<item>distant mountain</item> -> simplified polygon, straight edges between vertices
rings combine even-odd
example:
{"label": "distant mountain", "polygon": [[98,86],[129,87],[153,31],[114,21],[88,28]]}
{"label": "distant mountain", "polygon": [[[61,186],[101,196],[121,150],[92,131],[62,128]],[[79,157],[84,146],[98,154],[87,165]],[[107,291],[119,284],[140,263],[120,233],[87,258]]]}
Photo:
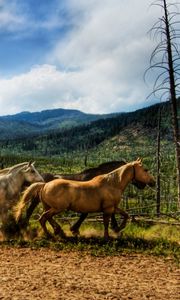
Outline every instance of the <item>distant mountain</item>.
{"label": "distant mountain", "polygon": [[12,139],[29,135],[40,134],[50,131],[58,129],[67,128],[71,128],[82,124],[86,124],[99,119],[108,118],[114,115],[113,114],[101,115],[91,114],[87,114],[78,110],[64,109],[59,108],[61,109],[44,110],[40,112],[32,112],[25,111],[14,115],[0,116],[0,139]]}
{"label": "distant mountain", "polygon": [[1,117],[0,116],[0,120],[17,121],[21,121],[25,122],[42,126],[46,126],[51,124],[62,122],[65,120],[73,120],[71,119],[78,120],[87,119],[92,117],[92,119],[96,118],[96,115],[89,115],[77,110],[63,109],[53,109],[51,110],[44,110],[40,112],[30,112],[26,111],[13,115],[9,115]]}

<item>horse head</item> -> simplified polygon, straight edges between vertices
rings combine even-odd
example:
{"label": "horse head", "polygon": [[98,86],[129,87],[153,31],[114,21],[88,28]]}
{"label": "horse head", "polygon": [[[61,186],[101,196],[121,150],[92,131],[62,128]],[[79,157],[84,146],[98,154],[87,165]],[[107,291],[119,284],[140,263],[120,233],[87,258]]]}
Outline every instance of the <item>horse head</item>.
{"label": "horse head", "polygon": [[27,182],[32,183],[42,181],[44,181],[43,177],[40,174],[34,166],[35,162],[29,162],[26,166],[22,168],[22,172],[24,175],[24,180]]}
{"label": "horse head", "polygon": [[142,159],[138,158],[137,160],[132,163],[134,172],[133,181],[132,179],[133,184],[137,186],[138,188],[142,189],[147,185],[151,186],[151,187],[155,186],[155,181],[154,177],[150,174],[149,173],[147,169],[143,167],[142,163]]}

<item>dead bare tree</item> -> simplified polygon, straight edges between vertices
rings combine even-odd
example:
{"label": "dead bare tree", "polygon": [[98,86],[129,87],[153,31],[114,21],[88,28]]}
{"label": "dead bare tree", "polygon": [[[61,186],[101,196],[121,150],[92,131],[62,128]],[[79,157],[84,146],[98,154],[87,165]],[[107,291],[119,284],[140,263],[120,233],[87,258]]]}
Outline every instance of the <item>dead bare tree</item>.
{"label": "dead bare tree", "polygon": [[162,15],[158,20],[153,26],[150,31],[150,32],[153,37],[157,41],[157,45],[151,55],[150,60],[150,66],[146,72],[145,77],[149,70],[155,69],[157,73],[153,88],[153,91],[150,96],[154,95],[156,97],[160,98],[161,101],[170,101],[171,105],[172,123],[175,149],[177,172],[178,200],[178,205],[180,208],[180,136],[178,120],[177,98],[180,94],[179,85],[180,87],[180,54],[178,41],[180,37],[180,21],[177,20],[180,15],[178,11],[179,3],[166,0],[157,0],[151,4],[161,9]]}

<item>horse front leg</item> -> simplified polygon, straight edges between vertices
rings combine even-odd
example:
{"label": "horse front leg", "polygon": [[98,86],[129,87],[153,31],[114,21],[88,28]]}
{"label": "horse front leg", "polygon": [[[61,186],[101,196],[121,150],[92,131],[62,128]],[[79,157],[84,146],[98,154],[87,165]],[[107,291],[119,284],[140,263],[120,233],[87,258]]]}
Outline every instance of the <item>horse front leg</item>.
{"label": "horse front leg", "polygon": [[103,213],[103,217],[104,231],[104,239],[107,240],[109,239],[109,232],[108,231],[110,218],[111,216],[111,214]]}
{"label": "horse front leg", "polygon": [[116,229],[118,226],[117,220],[116,220],[114,212],[111,216],[111,227],[113,231],[116,231]]}
{"label": "horse front leg", "polygon": [[80,217],[76,223],[74,225],[70,227],[70,229],[73,234],[74,235],[78,235],[79,233],[79,229],[81,225],[88,215],[88,213],[82,213],[80,216]]}
{"label": "horse front leg", "polygon": [[115,213],[117,213],[123,216],[123,220],[121,224],[119,225],[121,226],[118,226],[114,228],[113,227],[114,232],[118,233],[119,232],[126,227],[127,221],[129,217],[128,213],[119,208],[115,208]]}

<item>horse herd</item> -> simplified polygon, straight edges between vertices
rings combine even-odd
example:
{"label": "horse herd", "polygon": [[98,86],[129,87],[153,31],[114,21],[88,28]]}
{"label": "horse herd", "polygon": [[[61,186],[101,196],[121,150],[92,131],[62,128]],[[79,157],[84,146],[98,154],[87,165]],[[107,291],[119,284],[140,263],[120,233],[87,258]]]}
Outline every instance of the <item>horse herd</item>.
{"label": "horse herd", "polygon": [[[32,162],[24,162],[8,168],[0,170],[0,209],[1,223],[6,222],[9,211],[14,211],[17,224],[22,228],[26,226],[35,208],[40,202],[43,204],[44,210],[39,220],[42,227],[46,235],[51,235],[46,226],[47,220],[52,227],[55,235],[59,235],[65,238],[65,234],[59,224],[52,218],[57,214],[69,210],[76,212],[81,213],[80,217],[76,223],[70,228],[73,234],[78,234],[80,226],[89,213],[102,212],[103,216],[104,230],[104,238],[109,239],[109,222],[111,218],[112,229],[117,233],[125,227],[127,222],[128,216],[126,212],[119,208],[119,204],[123,193],[128,184],[132,183],[139,189],[144,189],[146,185],[155,186],[155,178],[142,166],[142,159],[138,159],[129,163],[122,161],[114,161],[102,164],[95,168],[86,169],[80,173],[72,174],[55,175],[48,173],[40,174]],[[123,220],[119,227],[114,214],[119,214],[123,216]]]}

